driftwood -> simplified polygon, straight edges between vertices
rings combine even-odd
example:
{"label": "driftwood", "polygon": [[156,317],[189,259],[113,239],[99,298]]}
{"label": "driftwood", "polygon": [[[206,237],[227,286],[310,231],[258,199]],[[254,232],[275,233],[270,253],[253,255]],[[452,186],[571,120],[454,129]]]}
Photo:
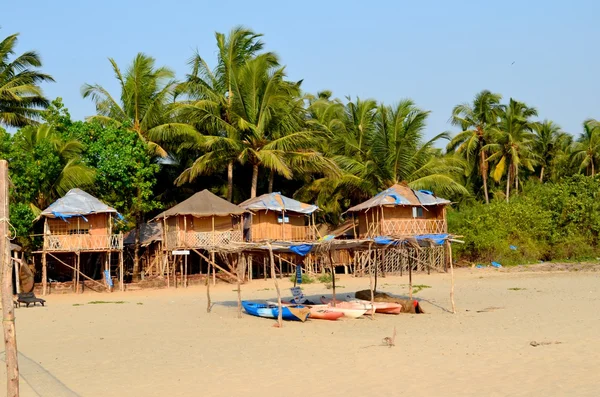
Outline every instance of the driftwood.
{"label": "driftwood", "polygon": [[[402,305],[402,313],[422,314],[425,313],[418,301],[414,300],[401,299],[390,295],[386,293],[376,291],[373,293],[375,302],[382,302],[397,303]],[[356,292],[354,296],[358,299],[371,301],[371,290],[362,290]]]}

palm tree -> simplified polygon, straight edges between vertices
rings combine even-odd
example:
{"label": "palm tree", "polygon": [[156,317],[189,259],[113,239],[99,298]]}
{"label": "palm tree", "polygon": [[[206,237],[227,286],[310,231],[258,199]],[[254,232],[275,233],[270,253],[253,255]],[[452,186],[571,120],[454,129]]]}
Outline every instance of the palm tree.
{"label": "palm tree", "polygon": [[11,127],[21,127],[32,124],[36,124],[40,117],[42,110],[48,106],[49,102],[44,96],[39,85],[44,82],[54,82],[53,78],[46,74],[41,73],[35,69],[41,67],[42,63],[38,54],[32,51],[26,52],[11,60],[10,57],[14,55],[17,42],[18,33],[7,37],[0,42],[0,125]]}
{"label": "palm tree", "polygon": [[570,142],[570,135],[562,131],[561,127],[549,120],[545,120],[542,122],[532,124],[534,135],[534,145],[533,149],[536,155],[538,164],[540,167],[539,178],[540,182],[543,182],[545,172],[558,158],[563,148],[568,147],[568,143]]}
{"label": "palm tree", "polygon": [[493,172],[493,177],[497,183],[506,172],[506,201],[509,202],[510,192],[510,186],[513,179],[515,183],[515,191],[518,192],[519,184],[519,167],[523,166],[532,171],[536,158],[533,148],[535,135],[532,133],[533,123],[530,118],[537,115],[537,110],[526,105],[511,98],[509,104],[501,106],[500,121],[498,124],[491,132],[495,143],[488,144],[483,149],[492,153],[492,155],[488,157],[487,161],[492,162],[496,162]]}
{"label": "palm tree", "polygon": [[463,171],[463,163],[457,158],[452,156],[442,157],[434,147],[434,144],[441,139],[448,139],[448,133],[442,133],[427,141],[423,141],[426,122],[429,112],[417,108],[412,100],[403,100],[394,108],[381,105],[378,110],[377,117],[378,122],[372,145],[372,157],[379,165],[382,175],[386,176],[380,189],[406,180],[412,188],[421,189],[430,189],[445,195],[461,195],[469,193],[464,187],[456,181],[456,176]]}
{"label": "palm tree", "polygon": [[[262,35],[241,27],[234,27],[227,37],[221,33],[216,33],[218,56],[216,69],[211,70],[205,60],[197,53],[190,62],[192,69],[185,82],[179,86],[179,91],[187,95],[189,99],[180,103],[184,106],[176,106],[178,116],[195,127],[199,131],[203,131],[217,139],[197,135],[193,137],[191,145],[184,145],[179,148],[196,148],[206,152],[198,158],[185,174],[179,179],[180,183],[190,181],[203,174],[208,174],[219,170],[226,166],[228,178],[227,196],[228,202],[233,200],[233,167],[242,149],[238,129],[229,127],[233,118],[232,107],[234,96],[234,88],[237,83],[237,74],[241,66],[254,57],[263,49],[264,45],[259,39]],[[276,55],[267,52],[265,56],[273,66],[277,64]],[[163,136],[159,138],[168,140],[169,136]]]}
{"label": "palm tree", "polygon": [[36,215],[57,199],[67,193],[70,189],[78,187],[85,188],[93,183],[95,176],[95,171],[81,162],[81,155],[84,147],[78,140],[65,140],[57,133],[53,127],[47,124],[37,126],[29,126],[22,129],[16,134],[15,145],[20,153],[32,156],[32,161],[37,163],[45,161],[35,157],[42,156],[47,160],[50,156],[56,159],[58,169],[56,173],[52,169],[41,170],[40,174],[43,178],[35,181],[35,192],[31,198],[31,207]]}
{"label": "palm tree", "polygon": [[595,176],[596,166],[600,158],[600,122],[593,119],[588,119],[583,123],[584,131],[574,145],[571,157],[573,164],[577,164],[579,171],[586,170],[593,177]]}
{"label": "palm tree", "polygon": [[490,131],[497,123],[500,110],[500,105],[501,95],[492,93],[488,90],[484,90],[477,94],[474,99],[472,104],[466,103],[455,106],[452,112],[451,124],[459,127],[463,130],[453,138],[447,146],[447,151],[455,151],[461,154],[466,158],[467,162],[477,168],[478,172],[482,179],[483,183],[485,201],[489,204],[489,198],[487,182],[488,176],[488,168],[487,155],[485,147],[490,141]]}
{"label": "palm tree", "polygon": [[114,59],[109,59],[121,89],[119,101],[115,100],[107,90],[100,85],[85,84],[82,88],[82,97],[91,99],[95,103],[97,114],[88,118],[89,121],[96,120],[102,123],[112,123],[132,129],[148,144],[152,152],[166,158],[167,153],[162,147],[149,140],[149,136],[153,131],[158,134],[165,130],[174,130],[187,133],[191,133],[189,125],[182,123],[169,123],[167,107],[174,97],[176,84],[173,71],[165,67],[155,68],[155,59],[142,53],[138,53],[124,75]]}

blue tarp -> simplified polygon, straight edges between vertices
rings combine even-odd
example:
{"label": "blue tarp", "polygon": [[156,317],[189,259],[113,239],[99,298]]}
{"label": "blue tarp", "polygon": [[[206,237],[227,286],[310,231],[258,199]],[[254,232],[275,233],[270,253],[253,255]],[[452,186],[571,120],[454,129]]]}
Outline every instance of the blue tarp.
{"label": "blue tarp", "polygon": [[417,235],[416,237],[417,241],[426,239],[430,240],[435,244],[439,245],[443,245],[445,241],[448,237],[450,235],[446,234],[426,234],[424,235]]}
{"label": "blue tarp", "polygon": [[103,271],[105,278],[105,279],[109,287],[113,287],[113,283],[112,279],[110,275],[110,271],[109,270],[105,270]]}
{"label": "blue tarp", "polygon": [[289,250],[299,255],[304,256],[305,256],[312,250],[313,246],[312,244],[302,244],[298,245],[293,245],[289,247]]}

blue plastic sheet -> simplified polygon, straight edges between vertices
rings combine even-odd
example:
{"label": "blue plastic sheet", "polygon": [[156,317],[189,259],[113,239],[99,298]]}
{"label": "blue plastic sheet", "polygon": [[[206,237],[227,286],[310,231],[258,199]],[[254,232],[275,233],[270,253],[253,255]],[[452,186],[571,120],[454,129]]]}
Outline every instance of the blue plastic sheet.
{"label": "blue plastic sheet", "polygon": [[110,271],[108,270],[104,270],[103,272],[108,286],[111,287],[113,287],[113,283],[112,279],[110,275]]}
{"label": "blue plastic sheet", "polygon": [[427,234],[423,235],[419,235],[415,237],[417,241],[427,239],[431,240],[434,244],[439,245],[443,245],[445,241],[449,235],[447,234]]}
{"label": "blue plastic sheet", "polygon": [[308,244],[302,244],[298,245],[293,245],[289,247],[289,250],[297,254],[302,256],[306,256],[312,249],[314,245]]}
{"label": "blue plastic sheet", "polygon": [[517,247],[513,245],[510,245],[509,248],[514,251],[518,250],[517,249]]}
{"label": "blue plastic sheet", "polygon": [[492,261],[491,264],[491,265],[496,268],[500,268],[503,266],[500,263]]}

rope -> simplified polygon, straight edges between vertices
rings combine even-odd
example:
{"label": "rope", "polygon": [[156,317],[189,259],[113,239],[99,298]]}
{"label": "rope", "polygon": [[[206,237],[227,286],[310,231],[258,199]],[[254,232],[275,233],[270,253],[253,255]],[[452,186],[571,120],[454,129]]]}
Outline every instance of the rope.
{"label": "rope", "polygon": [[12,233],[11,234],[9,230],[9,234],[7,237],[10,241],[14,240],[16,238],[17,234],[16,228],[12,225],[9,218],[0,218],[0,223],[5,222],[7,222],[9,227],[10,228],[12,229]]}

